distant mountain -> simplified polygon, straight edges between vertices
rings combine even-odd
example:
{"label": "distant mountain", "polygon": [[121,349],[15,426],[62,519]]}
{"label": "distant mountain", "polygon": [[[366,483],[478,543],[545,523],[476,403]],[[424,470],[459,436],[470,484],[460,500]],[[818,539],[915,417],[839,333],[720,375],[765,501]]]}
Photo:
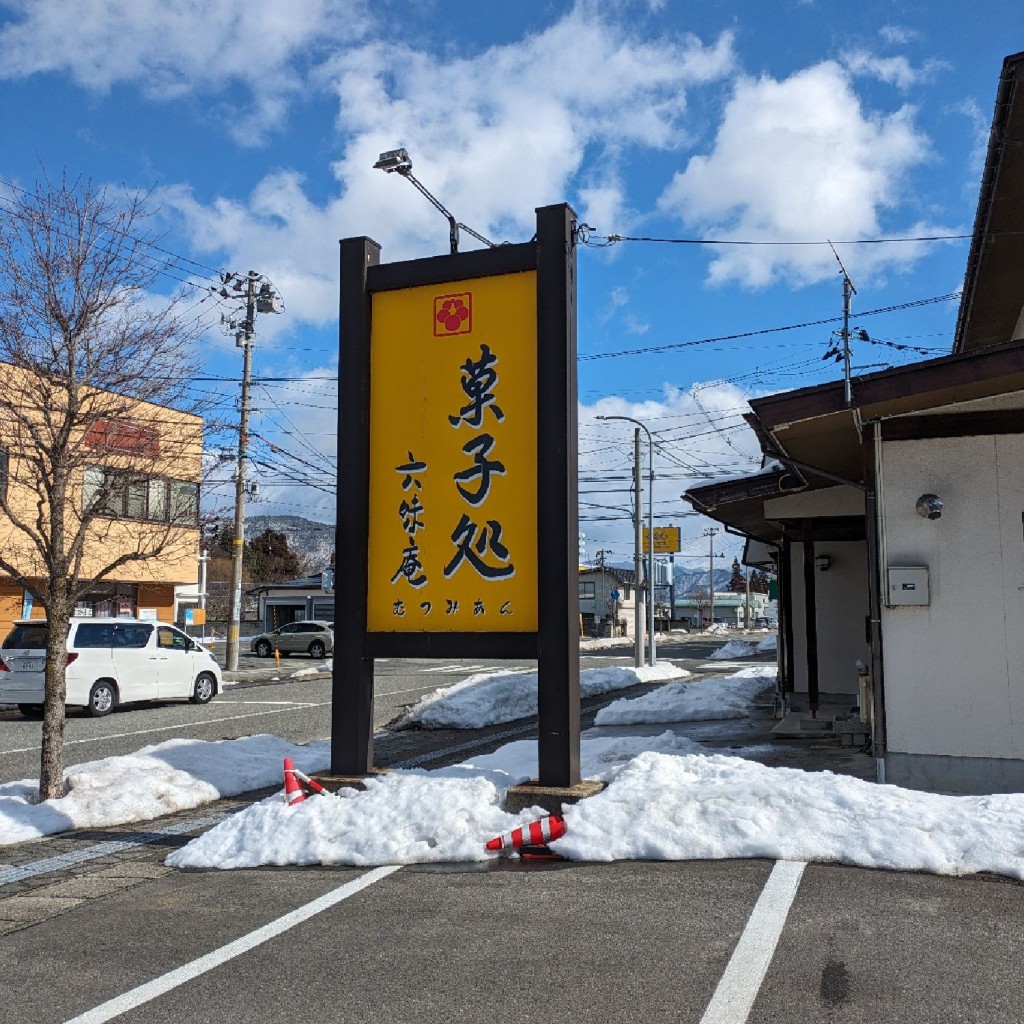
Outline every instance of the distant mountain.
{"label": "distant mountain", "polygon": [[290,549],[326,567],[329,563],[335,543],[335,525],[312,521],[300,516],[283,515],[281,516],[251,516],[246,518],[246,538],[250,539],[264,532],[268,528],[285,535]]}
{"label": "distant mountain", "polygon": [[[692,569],[676,566],[675,571],[675,596],[678,598],[688,596],[700,588],[707,592],[709,579],[708,568]],[[731,576],[731,568],[715,568],[714,573],[715,593],[727,592]],[[633,570],[633,562],[615,562],[615,567],[629,570]]]}
{"label": "distant mountain", "polygon": [[[702,588],[707,593],[709,581],[709,574],[707,569],[692,569],[680,567],[676,567],[675,572],[676,597],[687,596]],[[715,568],[714,573],[714,585],[716,593],[727,592],[731,576],[731,568]]]}

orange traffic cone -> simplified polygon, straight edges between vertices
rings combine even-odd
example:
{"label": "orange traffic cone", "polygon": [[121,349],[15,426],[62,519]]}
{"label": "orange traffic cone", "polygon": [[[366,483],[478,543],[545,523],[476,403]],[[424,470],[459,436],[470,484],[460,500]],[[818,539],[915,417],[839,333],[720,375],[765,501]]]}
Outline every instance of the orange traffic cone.
{"label": "orange traffic cone", "polygon": [[565,819],[557,815],[550,815],[488,841],[485,848],[490,851],[500,851],[504,849],[520,849],[524,847],[543,847],[548,842],[566,835]]}
{"label": "orange traffic cone", "polygon": [[307,797],[297,776],[297,770],[289,757],[284,757],[284,796],[286,803],[290,806],[304,801]]}

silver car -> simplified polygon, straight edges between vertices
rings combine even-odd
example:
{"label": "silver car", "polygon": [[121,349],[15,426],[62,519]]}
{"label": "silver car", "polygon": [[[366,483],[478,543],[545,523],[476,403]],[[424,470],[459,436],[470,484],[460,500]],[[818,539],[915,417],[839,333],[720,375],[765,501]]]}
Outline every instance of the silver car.
{"label": "silver car", "polygon": [[261,657],[271,657],[276,649],[283,657],[295,653],[308,653],[312,659],[321,659],[333,652],[334,637],[332,628],[333,624],[325,621],[305,620],[289,623],[273,631],[256,635],[251,641],[251,651]]}

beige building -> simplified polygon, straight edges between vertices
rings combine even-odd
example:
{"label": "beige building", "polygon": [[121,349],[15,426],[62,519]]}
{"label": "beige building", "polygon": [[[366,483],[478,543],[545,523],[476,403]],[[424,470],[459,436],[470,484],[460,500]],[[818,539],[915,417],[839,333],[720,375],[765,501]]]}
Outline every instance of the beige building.
{"label": "beige building", "polygon": [[[132,615],[172,620],[176,585],[196,583],[198,572],[198,520],[203,428],[202,418],[161,406],[95,393],[97,416],[89,418],[72,442],[76,452],[67,508],[60,510],[66,532],[78,530],[84,510],[101,495],[104,505],[85,531],[79,578],[87,579],[120,558],[124,561],[80,599],[74,614],[95,616]],[[9,415],[10,422],[0,422],[0,546],[6,559],[22,572],[24,583],[0,571],[0,638],[6,635],[14,619],[43,616],[44,611],[33,599],[29,587],[42,588],[46,571],[33,543],[13,520],[35,524],[41,514],[44,531],[51,529],[52,508],[37,512],[39,487],[33,481],[31,441],[23,425]],[[3,364],[0,371],[6,389],[38,398],[44,387],[21,370]]]}

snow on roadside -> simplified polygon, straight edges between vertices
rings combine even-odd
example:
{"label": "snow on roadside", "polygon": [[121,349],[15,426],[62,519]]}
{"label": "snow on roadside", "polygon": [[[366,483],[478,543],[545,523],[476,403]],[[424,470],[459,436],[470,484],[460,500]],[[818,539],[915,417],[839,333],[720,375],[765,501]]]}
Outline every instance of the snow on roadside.
{"label": "snow on roadside", "polygon": [[600,726],[719,720],[748,717],[750,701],[777,679],[777,667],[767,665],[755,665],[744,668],[727,677],[705,677],[692,682],[670,683],[634,698],[621,698],[599,710],[595,718],[595,725]]}
{"label": "snow on roadside", "polygon": [[752,656],[755,652],[755,647],[751,644],[739,639],[733,639],[709,655],[709,660],[726,660],[739,657],[747,657]]}
{"label": "snow on roadside", "polygon": [[[1024,879],[1024,794],[982,797],[950,797],[899,789],[823,772],[768,767],[736,757],[708,753],[670,732],[658,737],[584,738],[581,747],[585,776],[609,783],[602,793],[563,809],[568,834],[549,845],[566,859],[583,861],[763,858],[800,860],[957,875],[989,871]],[[536,744],[518,741],[485,757],[437,771],[400,771],[368,780],[366,791],[314,797],[289,808],[280,797],[269,798],[238,813],[170,855],[165,862],[174,867],[229,868],[276,864],[380,864],[487,860],[486,840],[540,817],[540,807],[509,815],[500,808],[505,788],[534,774]]]}
{"label": "snow on roadside", "polygon": [[0,784],[0,846],[78,828],[94,828],[143,821],[206,804],[217,799],[283,783],[283,760],[287,755],[306,773],[325,769],[330,763],[330,747],[326,740],[299,747],[269,734],[214,742],[177,739],[144,748],[132,755],[112,757],[72,766],[64,773],[68,795],[36,804],[38,781],[30,780]]}
{"label": "snow on roadside", "polygon": [[[491,754],[444,769],[396,771],[367,780],[365,791],[342,790],[337,797],[318,796],[290,807],[277,795],[241,811],[170,855],[166,862],[169,866],[196,868],[237,868],[273,864],[375,864],[484,861],[484,843],[490,838],[535,819],[544,812],[535,806],[513,816],[500,808],[507,788],[537,775],[537,747],[535,741],[516,741]],[[581,740],[581,772],[588,777],[597,777],[625,764],[646,748],[681,753],[704,749],[696,743],[668,732],[659,737],[605,737]]]}
{"label": "snow on roadside", "polygon": [[[499,671],[478,673],[449,687],[439,689],[425,696],[392,726],[399,729],[415,725],[430,729],[450,728],[473,729],[529,717],[537,713],[537,673],[533,671]],[[657,662],[654,666],[594,668],[580,672],[580,692],[583,697],[594,696],[642,683],[682,678],[689,675],[688,671],[667,662]]]}

